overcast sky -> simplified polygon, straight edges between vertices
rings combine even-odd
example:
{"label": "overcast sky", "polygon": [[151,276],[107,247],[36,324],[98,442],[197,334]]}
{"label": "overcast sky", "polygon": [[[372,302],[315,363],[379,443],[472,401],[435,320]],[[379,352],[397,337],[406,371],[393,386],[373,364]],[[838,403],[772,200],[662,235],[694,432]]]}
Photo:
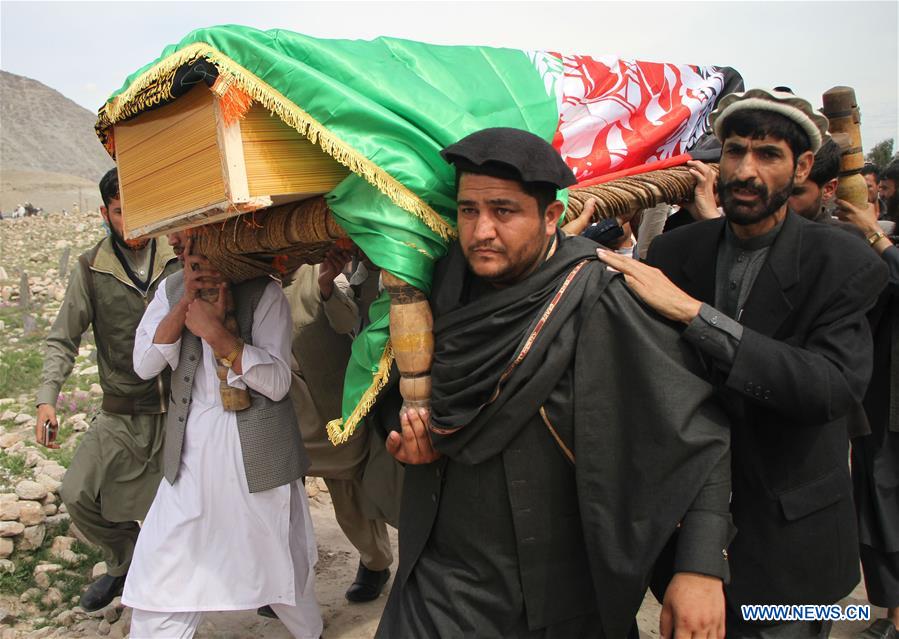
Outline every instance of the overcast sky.
{"label": "overcast sky", "polygon": [[452,2],[48,2],[1,1],[0,6],[0,69],[37,79],[94,112],[135,69],[155,59],[166,44],[176,42],[195,28],[227,23],[292,30],[319,37],[368,38],[387,35],[436,43],[502,46],[591,55],[610,54],[652,61],[733,66],[743,75],[747,87],[788,85],[819,108],[822,92],[835,85],[854,86],[862,112],[862,130],[865,149],[884,138],[899,138],[899,100],[899,5],[898,1],[804,2]]}

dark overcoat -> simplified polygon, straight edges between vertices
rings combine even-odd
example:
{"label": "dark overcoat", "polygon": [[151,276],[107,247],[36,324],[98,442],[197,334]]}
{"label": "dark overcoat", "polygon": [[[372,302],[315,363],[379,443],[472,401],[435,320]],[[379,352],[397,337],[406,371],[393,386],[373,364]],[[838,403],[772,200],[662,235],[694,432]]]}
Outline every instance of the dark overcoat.
{"label": "dark overcoat", "polygon": [[[847,418],[862,400],[872,371],[871,335],[865,315],[886,282],[886,267],[863,241],[825,225],[813,223],[789,212],[748,297],[740,322],[745,329],[729,374],[710,372],[732,421],[732,513],[739,532],[730,550],[731,580],[726,592],[732,607],[747,603],[822,604],[838,601],[859,583],[858,540],[848,463]],[[662,270],[678,287],[701,301],[714,305],[717,252],[726,222],[724,218],[690,225],[655,238],[646,261]]]}

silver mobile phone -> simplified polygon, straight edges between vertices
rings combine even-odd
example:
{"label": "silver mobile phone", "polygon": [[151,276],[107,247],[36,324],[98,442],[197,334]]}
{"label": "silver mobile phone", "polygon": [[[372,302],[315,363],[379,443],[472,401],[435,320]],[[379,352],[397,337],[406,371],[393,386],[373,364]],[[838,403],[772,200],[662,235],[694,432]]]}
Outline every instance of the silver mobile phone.
{"label": "silver mobile phone", "polygon": [[55,438],[57,431],[58,426],[52,424],[50,420],[46,420],[43,424],[43,441],[48,444],[51,443],[51,435]]}

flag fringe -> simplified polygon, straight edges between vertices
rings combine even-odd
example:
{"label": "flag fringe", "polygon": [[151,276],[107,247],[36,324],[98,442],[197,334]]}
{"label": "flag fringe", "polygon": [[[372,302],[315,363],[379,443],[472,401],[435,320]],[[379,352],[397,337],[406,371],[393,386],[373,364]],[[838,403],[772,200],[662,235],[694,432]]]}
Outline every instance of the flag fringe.
{"label": "flag fringe", "polygon": [[346,443],[355,431],[359,423],[369,412],[374,405],[381,391],[388,381],[394,358],[393,349],[389,338],[378,365],[378,370],[374,373],[372,383],[362,396],[353,411],[345,421],[341,418],[329,421],[327,425],[327,433],[330,441],[335,446]]}
{"label": "flag fringe", "polygon": [[[160,95],[158,91],[148,94],[148,90],[185,64],[200,57],[206,58],[220,70],[231,74],[235,85],[313,143],[319,145],[323,151],[376,188],[396,205],[419,219],[432,231],[447,242],[456,238],[456,232],[439,214],[419,197],[378,165],[354,149],[278,91],[233,60],[206,43],[193,43],[163,59],[132,82],[127,89],[106,103],[100,111],[97,128],[102,137],[113,124],[141,112],[145,108],[172,98],[171,94]],[[169,91],[168,86],[161,86],[162,90]]]}

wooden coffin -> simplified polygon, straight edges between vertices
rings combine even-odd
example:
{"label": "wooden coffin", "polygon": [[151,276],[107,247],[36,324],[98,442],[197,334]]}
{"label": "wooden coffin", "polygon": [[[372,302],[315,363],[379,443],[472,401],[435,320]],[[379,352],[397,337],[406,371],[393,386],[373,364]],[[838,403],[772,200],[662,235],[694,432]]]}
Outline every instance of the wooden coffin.
{"label": "wooden coffin", "polygon": [[171,103],[114,126],[114,135],[126,238],[156,235],[208,223],[270,206],[304,199],[330,191],[350,172],[259,104],[254,104],[242,119],[227,123],[223,117],[218,97],[203,84]]}

